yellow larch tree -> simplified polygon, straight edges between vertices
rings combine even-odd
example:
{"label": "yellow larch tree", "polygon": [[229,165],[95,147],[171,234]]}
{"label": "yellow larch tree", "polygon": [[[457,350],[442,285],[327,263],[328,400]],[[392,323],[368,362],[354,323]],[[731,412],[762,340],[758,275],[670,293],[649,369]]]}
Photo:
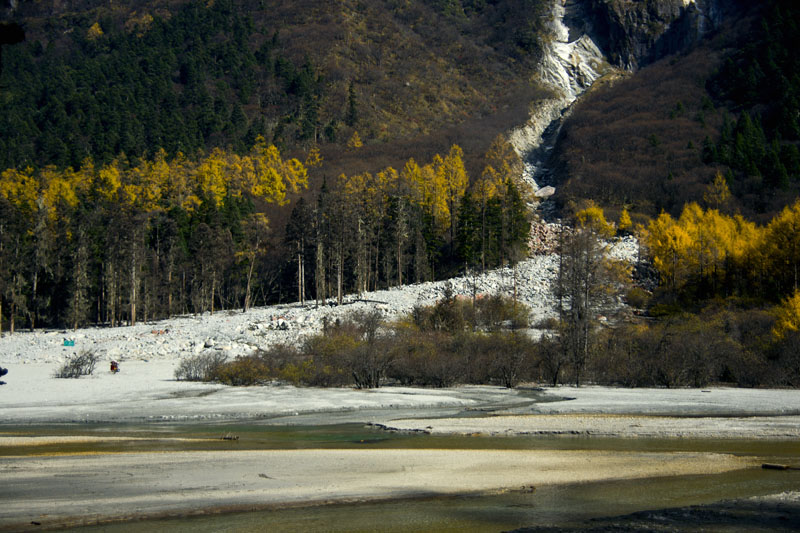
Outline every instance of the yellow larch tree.
{"label": "yellow larch tree", "polygon": [[773,335],[777,338],[782,340],[788,332],[797,332],[800,328],[800,290],[795,290],[791,297],[786,298],[775,310],[776,322],[772,331]]}
{"label": "yellow larch tree", "polygon": [[38,181],[33,175],[33,170],[29,167],[21,171],[14,169],[7,169],[0,174],[0,195],[12,205],[23,213],[32,213],[36,208],[36,202],[39,188]]}
{"label": "yellow larch tree", "polygon": [[92,197],[105,202],[112,202],[117,196],[118,192],[122,185],[122,174],[118,160],[113,161],[105,165],[98,171],[92,174],[92,180],[89,186]]}
{"label": "yellow larch tree", "polygon": [[91,41],[96,40],[103,36],[104,33],[99,23],[100,22],[95,22],[87,31],[87,39]]}
{"label": "yellow larch tree", "polygon": [[633,225],[630,215],[627,208],[623,208],[622,212],[621,212],[619,221],[618,226],[618,232],[629,232]]}
{"label": "yellow larch tree", "polygon": [[304,164],[307,168],[320,167],[322,166],[323,160],[320,150],[318,146],[314,145],[309,151]]}
{"label": "yellow larch tree", "polygon": [[138,211],[149,212],[156,210],[161,205],[162,190],[169,178],[169,167],[165,162],[156,160],[151,162],[143,159],[125,174],[126,182],[123,186],[128,199]]}
{"label": "yellow larch tree", "polygon": [[703,195],[703,199],[709,207],[719,210],[723,210],[729,203],[731,195],[726,179],[720,171],[717,171],[714,180],[706,188]]}
{"label": "yellow larch tree", "polygon": [[431,163],[422,167],[422,172],[421,177],[426,197],[425,203],[429,208],[434,220],[434,227],[439,234],[443,234],[450,225],[450,215],[449,206],[447,200],[447,185],[444,180],[445,174],[442,170],[444,162],[440,155],[436,154],[433,158]]}
{"label": "yellow larch tree", "polygon": [[64,224],[68,219],[66,214],[78,204],[76,188],[78,175],[70,169],[62,172],[50,165],[41,170],[39,174],[40,196],[41,208],[45,209],[51,222]]}
{"label": "yellow larch tree", "polygon": [[400,177],[405,189],[409,190],[410,198],[409,196],[410,201],[417,205],[422,205],[422,196],[419,185],[421,178],[421,168],[414,158],[410,158],[405,164],[402,171],[400,173]]}
{"label": "yellow larch tree", "polygon": [[497,135],[484,156],[486,163],[475,190],[489,198],[505,190],[504,184],[510,179],[516,185],[524,198],[527,192],[522,184],[522,176],[523,164],[521,159],[511,144],[507,141],[503,135]]}
{"label": "yellow larch tree", "polygon": [[708,278],[712,283],[712,288],[716,291],[716,284],[724,277],[729,258],[735,253],[735,248],[739,240],[737,236],[740,227],[733,218],[724,215],[715,209],[702,210],[695,202],[685,207],[679,221],[682,226],[690,235],[693,241],[690,253],[689,261],[696,274],[701,278]]}
{"label": "yellow larch tree", "polygon": [[287,202],[286,195],[288,190],[295,193],[308,186],[308,173],[306,167],[297,159],[282,160],[279,150],[273,145],[267,146],[263,137],[259,136],[250,155],[253,159],[254,179],[249,192],[254,196],[268,202],[283,205]]}
{"label": "yellow larch tree", "polygon": [[769,274],[779,280],[784,291],[797,291],[800,287],[800,198],[793,205],[785,207],[780,214],[773,218],[767,226],[764,239],[764,254],[768,260],[766,266],[769,270]]}
{"label": "yellow larch tree", "polygon": [[463,151],[459,146],[454,144],[451,148],[439,167],[437,174],[441,173],[441,177],[436,180],[443,184],[446,203],[449,216],[450,238],[451,244],[455,237],[455,231],[456,215],[461,199],[465,193],[469,184],[469,181],[463,161]]}
{"label": "yellow larch tree", "polygon": [[226,155],[220,148],[215,148],[198,166],[194,175],[195,179],[195,190],[198,197],[203,201],[209,201],[216,207],[221,206],[227,193],[226,164]]}
{"label": "yellow larch tree", "polygon": [[355,130],[347,142],[347,148],[351,150],[355,150],[363,147],[363,143],[357,131]]}
{"label": "yellow larch tree", "polygon": [[587,227],[591,229],[601,237],[605,238],[609,238],[614,235],[615,231],[614,225],[606,220],[603,209],[596,205],[592,204],[585,208],[576,212],[575,216],[578,223],[581,227]]}
{"label": "yellow larch tree", "polygon": [[645,241],[652,257],[654,266],[659,272],[663,281],[669,285],[673,291],[677,290],[679,282],[683,283],[685,271],[685,259],[688,250],[692,244],[691,236],[667,213],[663,213],[654,220],[650,222],[645,233]]}

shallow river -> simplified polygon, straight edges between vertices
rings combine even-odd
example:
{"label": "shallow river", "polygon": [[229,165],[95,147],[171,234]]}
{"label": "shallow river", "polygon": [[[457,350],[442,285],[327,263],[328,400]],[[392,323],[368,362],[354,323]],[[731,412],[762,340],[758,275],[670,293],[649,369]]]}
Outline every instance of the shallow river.
{"label": "shallow river", "polygon": [[[537,488],[532,492],[510,492],[505,494],[403,499],[383,502],[341,504],[264,510],[244,513],[220,513],[210,510],[207,515],[111,524],[70,530],[120,532],[168,530],[172,532],[254,531],[503,531],[528,526],[586,527],[585,520],[651,510],[711,503],[723,500],[800,490],[800,471],[776,471],[749,468],[724,474],[588,483]],[[79,443],[5,449],[4,454],[17,455],[62,453],[194,450],[338,448],[360,449],[373,448],[499,449],[661,451],[709,451],[758,457],[758,462],[800,464],[800,446],[794,441],[754,441],[675,439],[606,439],[602,438],[443,436],[391,433],[361,424],[306,426],[281,426],[252,423],[233,423],[222,425],[154,424],[140,425],[71,425],[3,427],[1,433],[33,435],[81,435],[138,437],[146,440],[84,444]],[[158,439],[180,437],[198,440],[173,442]],[[225,435],[239,437],[237,441],[220,440]]]}

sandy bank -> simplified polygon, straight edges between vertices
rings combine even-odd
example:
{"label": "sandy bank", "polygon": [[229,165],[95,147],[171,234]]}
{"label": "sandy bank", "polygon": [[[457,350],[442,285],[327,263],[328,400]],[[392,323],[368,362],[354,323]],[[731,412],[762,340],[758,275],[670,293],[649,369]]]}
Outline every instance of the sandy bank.
{"label": "sandy bank", "polygon": [[95,436],[0,436],[0,454],[3,447],[34,446],[45,446],[57,444],[68,444],[112,442],[156,441],[163,442],[197,442],[201,439],[177,438],[164,438],[166,437],[152,438],[129,437]]}
{"label": "sandy bank", "polygon": [[92,522],[106,518],[179,513],[231,506],[256,508],[304,503],[381,499],[412,496],[511,490],[555,484],[690,474],[712,474],[753,466],[750,459],[721,454],[560,451],[374,450],[287,450],[279,451],[141,453],[108,455],[0,458],[4,481],[0,489],[0,529],[11,530],[35,521],[46,525]]}

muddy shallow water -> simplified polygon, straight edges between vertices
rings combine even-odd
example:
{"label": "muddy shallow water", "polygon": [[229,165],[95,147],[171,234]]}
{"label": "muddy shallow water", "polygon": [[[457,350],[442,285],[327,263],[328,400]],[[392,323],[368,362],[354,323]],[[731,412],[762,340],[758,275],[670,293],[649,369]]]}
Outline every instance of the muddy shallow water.
{"label": "muddy shallow water", "polygon": [[[496,494],[419,497],[377,502],[359,502],[304,506],[280,506],[249,512],[228,512],[224,509],[203,509],[198,516],[181,515],[165,519],[144,519],[69,530],[123,532],[160,530],[201,532],[214,531],[502,531],[531,526],[588,528],[603,527],[601,522],[585,522],[649,510],[673,508],[800,490],[800,471],[771,471],[751,467],[722,474],[681,476],[536,487]],[[96,453],[162,452],[193,450],[390,449],[515,450],[585,450],[631,452],[703,452],[726,453],[757,459],[756,463],[767,462],[786,464],[800,464],[800,445],[794,441],[687,439],[649,439],[506,436],[502,437],[428,435],[417,433],[393,433],[362,424],[307,426],[281,426],[237,422],[223,424],[59,425],[1,427],[0,436],[21,435],[44,437],[51,435],[68,436],[119,437],[123,440],[42,444],[36,446],[0,447],[0,457]],[[753,508],[755,519],[763,513],[763,508]],[[225,440],[221,437],[239,437],[235,440]]]}
{"label": "muddy shallow water", "polygon": [[[592,483],[540,488],[531,493],[514,493],[486,496],[460,496],[443,498],[413,499],[371,503],[343,504],[176,518],[161,520],[147,520],[73,529],[67,531],[100,531],[126,533],[153,530],[168,530],[174,533],[268,531],[348,532],[365,531],[403,532],[408,531],[444,532],[469,531],[504,531],[527,527],[592,528],[597,520],[653,509],[680,508],[732,499],[777,493],[800,488],[800,473],[767,473],[758,469],[749,469],[725,474]],[[758,510],[747,527],[739,530],[749,530],[760,521]],[[691,524],[675,523],[678,531]],[[786,524],[792,527],[800,526],[796,520]]]}

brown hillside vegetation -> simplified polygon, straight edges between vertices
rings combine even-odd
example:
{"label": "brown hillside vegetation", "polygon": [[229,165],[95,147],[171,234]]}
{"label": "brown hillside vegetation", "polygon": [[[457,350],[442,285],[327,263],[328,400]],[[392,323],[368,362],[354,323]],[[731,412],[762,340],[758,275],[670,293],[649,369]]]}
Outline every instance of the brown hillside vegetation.
{"label": "brown hillside vegetation", "polygon": [[[636,75],[594,91],[578,104],[566,122],[559,141],[560,176],[566,178],[561,194],[562,202],[582,198],[594,198],[604,205],[621,207],[627,205],[635,211],[653,215],[664,209],[669,211],[702,194],[703,182],[714,175],[713,169],[705,168],[699,155],[704,137],[712,134],[719,125],[719,115],[703,111],[704,79],[715,64],[715,57],[706,50],[699,50],[678,61],[665,60],[642,70]],[[702,113],[708,114],[702,122],[699,118]]]}
{"label": "brown hillside vegetation", "polygon": [[[728,167],[719,163],[707,164],[703,161],[703,145],[706,138],[718,141],[725,116],[734,123],[738,113],[713,100],[707,89],[707,84],[731,49],[746,34],[750,21],[742,20],[734,27],[726,28],[703,45],[684,55],[665,58],[620,81],[594,89],[575,105],[561,132],[554,158],[556,168],[555,181],[560,184],[559,199],[562,205],[578,204],[585,199],[594,199],[611,210],[612,218],[625,206],[631,212],[653,217],[664,211],[677,216],[686,202],[702,202],[704,194],[718,172],[727,173]],[[742,195],[733,198],[728,208],[755,220],[766,221],[797,195],[796,188],[772,191],[770,198],[755,198]]]}
{"label": "brown hillside vegetation", "polygon": [[[264,136],[292,153],[304,153],[315,142],[321,145],[329,174],[375,170],[413,157],[424,160],[456,143],[464,146],[467,156],[483,154],[499,131],[508,130],[526,119],[526,106],[542,89],[531,82],[539,44],[522,40],[523,31],[538,31],[541,17],[536,14],[547,3],[539,0],[506,0],[452,12],[444,3],[388,0],[331,2],[274,0],[249,1],[220,0],[252,21],[253,31],[248,46],[252,52],[276,38],[282,55],[298,66],[309,64],[322,79],[323,89],[318,101],[318,126],[312,139],[300,135],[299,126],[268,100],[276,90],[260,71],[256,76],[256,91],[241,106],[248,124],[264,121]],[[107,29],[113,25],[127,30],[147,32],[146,25],[136,23],[150,16],[167,19],[189,2],[185,0],[153,0],[132,5],[80,0],[23,2],[18,7],[28,31],[28,41],[69,48],[72,32],[82,32],[99,20]],[[343,149],[355,130],[365,144],[357,157]],[[209,81],[206,88],[213,97],[227,81]],[[354,116],[347,116],[354,101]],[[226,139],[216,141],[224,149]]]}
{"label": "brown hillside vegetation", "polygon": [[[381,0],[369,2],[349,1],[333,3],[273,1],[269,21],[280,20],[280,35],[294,57],[308,56],[324,73],[330,96],[322,103],[321,116],[334,118],[343,114],[347,106],[351,82],[357,103],[358,119],[352,126],[342,125],[336,143],[329,143],[322,149],[326,162],[325,175],[335,176],[342,172],[374,171],[385,166],[401,166],[409,157],[425,160],[457,143],[464,147],[468,166],[478,168],[477,158],[482,156],[497,133],[515,127],[525,120],[529,102],[544,90],[531,82],[534,63],[531,58],[510,54],[497,34],[502,26],[495,19],[519,2],[501,2],[493,9],[472,18],[451,16],[424,2],[400,2]],[[341,149],[353,130],[358,132],[366,146],[356,152]]]}

